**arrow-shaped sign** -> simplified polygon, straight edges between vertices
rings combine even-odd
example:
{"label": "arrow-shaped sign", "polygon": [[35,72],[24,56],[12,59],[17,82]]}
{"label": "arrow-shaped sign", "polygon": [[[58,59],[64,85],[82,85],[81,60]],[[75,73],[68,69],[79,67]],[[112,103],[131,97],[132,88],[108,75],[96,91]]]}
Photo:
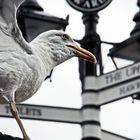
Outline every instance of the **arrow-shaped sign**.
{"label": "arrow-shaped sign", "polygon": [[118,84],[122,84],[122,83],[127,81],[128,82],[130,80],[135,79],[140,77],[140,62],[138,63],[136,63],[132,65],[128,66],[118,70],[105,74],[104,75],[95,77],[96,76],[90,76],[85,78],[85,83],[84,88],[89,90],[89,89],[96,90],[101,90],[105,88],[110,88],[108,87],[116,86]]}
{"label": "arrow-shaped sign", "polygon": [[[132,95],[137,94],[140,92],[140,62],[139,62],[121,69],[117,70],[113,72],[108,73],[104,75],[96,77],[86,77],[85,80],[84,90],[85,92],[89,91],[90,93],[91,94],[87,94],[87,97],[84,98],[88,98],[90,103],[93,102],[89,100],[93,100],[96,97],[96,105],[101,105],[106,104],[110,102],[124,98]],[[94,95],[92,94],[91,93],[94,93]],[[86,96],[85,94],[84,96]],[[96,93],[96,96],[95,95]]]}
{"label": "arrow-shaped sign", "polygon": [[111,88],[106,89],[99,92],[99,104],[101,105],[109,103],[114,101],[117,100],[130,96],[131,96],[135,94],[139,94],[140,92],[140,78],[136,80],[132,80],[131,82],[127,82],[123,84],[115,86]]}

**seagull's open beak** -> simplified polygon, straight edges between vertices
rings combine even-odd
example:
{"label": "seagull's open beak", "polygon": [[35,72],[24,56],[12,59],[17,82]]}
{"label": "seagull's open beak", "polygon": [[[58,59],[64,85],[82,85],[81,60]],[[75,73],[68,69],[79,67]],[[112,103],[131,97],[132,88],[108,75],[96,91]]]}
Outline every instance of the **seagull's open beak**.
{"label": "seagull's open beak", "polygon": [[73,48],[78,56],[87,60],[93,63],[96,63],[96,57],[90,52],[82,48],[75,46],[71,45],[67,45],[68,47]]}

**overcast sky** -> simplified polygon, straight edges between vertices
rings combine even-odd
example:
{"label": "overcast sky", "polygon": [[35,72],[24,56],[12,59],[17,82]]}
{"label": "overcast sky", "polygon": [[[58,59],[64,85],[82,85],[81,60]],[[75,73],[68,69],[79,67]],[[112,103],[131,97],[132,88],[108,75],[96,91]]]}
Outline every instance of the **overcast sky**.
{"label": "overcast sky", "polygon": [[[78,66],[78,62],[76,58],[74,58],[57,67],[54,71],[52,77],[52,83],[46,80],[38,92],[38,93],[24,103],[59,106],[81,108],[81,84],[79,80]],[[97,27],[97,30],[102,40],[106,41],[117,42],[124,40],[129,37],[129,34],[132,30],[135,24],[132,20],[134,16],[134,14],[138,11],[138,7],[136,5],[137,0],[129,0],[114,0],[106,9],[102,10],[99,14],[99,23]],[[140,126],[140,120],[139,122],[140,114],[140,101],[136,101],[133,105],[131,97],[123,100],[119,101],[103,106],[101,112],[101,124],[103,129],[122,135],[138,140],[140,139],[140,132],[139,134]],[[81,136],[81,131],[80,126],[76,125],[49,122],[33,121],[23,120],[23,121],[31,139],[38,140],[41,135],[45,136],[45,139],[52,140],[62,139],[73,140],[79,140]],[[81,18],[82,14],[73,9],[67,4],[65,0],[38,0],[43,7],[45,11],[53,15],[64,18],[69,14],[70,16],[69,22],[69,26],[67,27],[66,32],[76,39],[81,39],[84,35],[84,27]],[[17,136],[22,136],[20,131],[14,120],[1,118],[0,120],[1,128],[2,132]],[[114,66],[110,60],[107,56],[108,50],[111,46],[105,45],[103,47],[103,60],[105,67],[106,72],[114,70]],[[126,62],[121,61],[122,63],[118,63],[121,68],[122,64],[123,63],[125,66]]]}

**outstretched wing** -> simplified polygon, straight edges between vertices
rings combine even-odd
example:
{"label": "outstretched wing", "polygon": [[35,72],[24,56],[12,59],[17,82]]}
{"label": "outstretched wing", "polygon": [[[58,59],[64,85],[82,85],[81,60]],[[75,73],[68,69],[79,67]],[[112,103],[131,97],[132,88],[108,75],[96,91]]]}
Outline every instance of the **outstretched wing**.
{"label": "outstretched wing", "polygon": [[16,13],[17,9],[19,6],[24,0],[0,0],[0,19],[1,17],[0,22],[1,23],[6,26],[9,26],[10,24],[14,24],[15,21],[16,23]]}
{"label": "outstretched wing", "polygon": [[15,42],[16,41],[22,49],[26,51],[27,53],[31,54],[32,52],[31,48],[30,47],[24,39],[19,28],[17,24],[16,15],[17,10],[20,5],[24,0],[0,0],[0,40],[3,40],[3,38],[8,41],[10,39],[8,38],[13,38],[13,42]]}

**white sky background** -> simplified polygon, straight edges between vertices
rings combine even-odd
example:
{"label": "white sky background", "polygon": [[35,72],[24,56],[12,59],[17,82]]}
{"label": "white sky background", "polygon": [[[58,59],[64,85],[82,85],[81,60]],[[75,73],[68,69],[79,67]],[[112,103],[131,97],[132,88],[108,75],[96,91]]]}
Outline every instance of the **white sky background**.
{"label": "white sky background", "polygon": [[[52,83],[45,81],[38,93],[31,98],[24,103],[47,105],[61,106],[66,107],[72,107],[81,108],[81,85],[79,80],[78,67],[78,62],[76,58],[70,60],[59,66],[54,70],[52,78]],[[129,37],[129,34],[132,30],[135,24],[132,20],[134,16],[134,14],[138,11],[138,7],[136,5],[137,0],[114,0],[106,9],[102,10],[99,14],[99,23],[97,27],[97,30],[100,35],[102,40],[107,41],[115,42],[119,42]],[[106,105],[102,107],[101,116],[101,120],[102,128],[109,131],[129,137],[138,140],[140,139],[140,132],[139,134],[140,126],[140,101],[136,101],[133,105],[131,98],[129,98],[110,104]],[[69,140],[80,140],[81,134],[81,130],[79,125],[75,125],[59,123],[45,122],[38,121],[22,120],[26,128],[28,133],[32,140],[39,140],[41,134],[45,139],[52,140],[64,139]],[[64,18],[69,14],[70,15],[69,24],[66,31],[69,35],[76,39],[81,39],[84,34],[84,27],[81,18],[82,14],[73,9],[67,4],[65,0],[38,0],[43,7],[45,11],[53,15]],[[13,135],[22,137],[21,133],[17,125],[16,126],[15,120],[0,118],[1,132]],[[110,71],[114,69],[111,62],[107,56],[108,50],[111,46],[103,45],[103,61],[106,67],[105,68],[106,71]],[[126,65],[126,62],[122,63]]]}

